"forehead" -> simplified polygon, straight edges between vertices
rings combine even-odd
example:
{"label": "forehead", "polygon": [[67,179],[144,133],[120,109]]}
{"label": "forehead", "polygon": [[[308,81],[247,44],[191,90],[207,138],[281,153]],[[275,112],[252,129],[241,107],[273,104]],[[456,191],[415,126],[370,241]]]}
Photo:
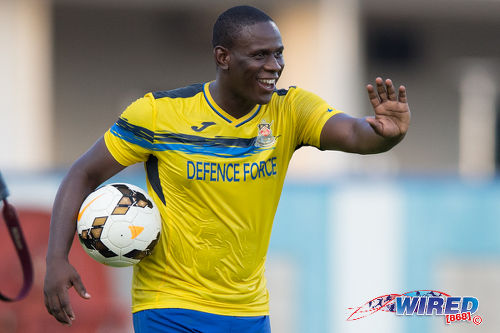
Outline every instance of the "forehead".
{"label": "forehead", "polygon": [[255,24],[242,27],[234,38],[234,48],[257,49],[273,49],[282,47],[282,43],[280,31],[275,23],[271,21],[266,22],[260,22]]}

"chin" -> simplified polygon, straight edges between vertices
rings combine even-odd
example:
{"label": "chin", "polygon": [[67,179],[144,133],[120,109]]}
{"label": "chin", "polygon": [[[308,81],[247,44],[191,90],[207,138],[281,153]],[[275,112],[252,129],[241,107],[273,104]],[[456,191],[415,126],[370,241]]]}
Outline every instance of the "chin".
{"label": "chin", "polygon": [[273,93],[269,93],[271,94],[260,95],[258,98],[257,104],[259,104],[263,105],[267,104],[271,101]]}

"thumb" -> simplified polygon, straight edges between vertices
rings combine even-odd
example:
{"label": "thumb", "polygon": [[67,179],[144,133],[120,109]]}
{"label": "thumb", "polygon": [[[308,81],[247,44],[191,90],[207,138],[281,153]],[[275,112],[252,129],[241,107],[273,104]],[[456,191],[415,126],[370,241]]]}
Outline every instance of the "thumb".
{"label": "thumb", "polygon": [[382,132],[383,126],[375,117],[365,117],[366,122],[370,125],[377,134],[379,134]]}
{"label": "thumb", "polygon": [[76,276],[72,281],[74,287],[77,292],[80,296],[81,297],[85,299],[90,299],[91,297],[91,295],[87,293],[86,289],[82,282],[80,277],[78,276]]}

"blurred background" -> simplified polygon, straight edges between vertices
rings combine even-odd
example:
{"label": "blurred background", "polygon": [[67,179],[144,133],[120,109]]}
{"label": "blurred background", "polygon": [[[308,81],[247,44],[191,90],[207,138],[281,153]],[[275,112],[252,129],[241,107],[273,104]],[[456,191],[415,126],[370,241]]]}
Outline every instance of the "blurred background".
{"label": "blurred background", "polygon": [[[497,176],[500,164],[500,19],[500,0],[331,0],[246,1],[208,0],[0,0],[0,168],[11,192],[10,201],[17,207],[35,265],[35,284],[28,298],[16,304],[0,303],[0,332],[132,332],[130,309],[130,269],[114,269],[92,262],[77,243],[70,254],[93,298],[86,302],[70,291],[77,318],[73,327],[63,327],[47,314],[43,304],[43,279],[51,208],[58,185],[72,163],[110,127],[128,104],[150,91],[166,90],[214,79],[215,70],[211,47],[211,26],[220,13],[233,5],[250,4],[265,10],[277,23],[284,39],[286,68],[278,86],[282,89],[294,84],[318,94],[337,108],[357,116],[370,115],[371,109],[364,86],[380,76],[406,86],[412,114],[411,129],[403,142],[386,154],[363,156],[301,148],[293,157],[275,221],[267,264],[273,332],[456,332],[497,332],[500,328],[499,306],[500,292],[500,183]],[[468,323],[445,325],[442,317],[399,317],[383,311],[356,321],[346,321],[353,309],[378,296],[424,289],[438,290],[457,296],[477,296],[483,323],[479,326]],[[21,270],[3,221],[0,226],[0,247],[4,253],[0,269],[1,292],[13,296],[21,285]],[[146,187],[141,165],[118,174],[112,181],[123,181]]]}

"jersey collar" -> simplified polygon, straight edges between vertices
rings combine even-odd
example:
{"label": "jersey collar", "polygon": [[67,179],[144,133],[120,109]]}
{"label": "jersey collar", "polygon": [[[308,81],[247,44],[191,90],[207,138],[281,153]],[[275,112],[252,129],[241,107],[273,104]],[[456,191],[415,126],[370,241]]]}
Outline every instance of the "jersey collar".
{"label": "jersey collar", "polygon": [[213,81],[203,84],[203,90],[204,96],[206,101],[210,107],[216,114],[227,122],[234,125],[235,127],[239,127],[253,119],[259,112],[261,108],[261,105],[257,105],[246,115],[240,118],[235,118],[226,112],[221,108],[217,104],[212,97],[209,90],[209,86]]}

